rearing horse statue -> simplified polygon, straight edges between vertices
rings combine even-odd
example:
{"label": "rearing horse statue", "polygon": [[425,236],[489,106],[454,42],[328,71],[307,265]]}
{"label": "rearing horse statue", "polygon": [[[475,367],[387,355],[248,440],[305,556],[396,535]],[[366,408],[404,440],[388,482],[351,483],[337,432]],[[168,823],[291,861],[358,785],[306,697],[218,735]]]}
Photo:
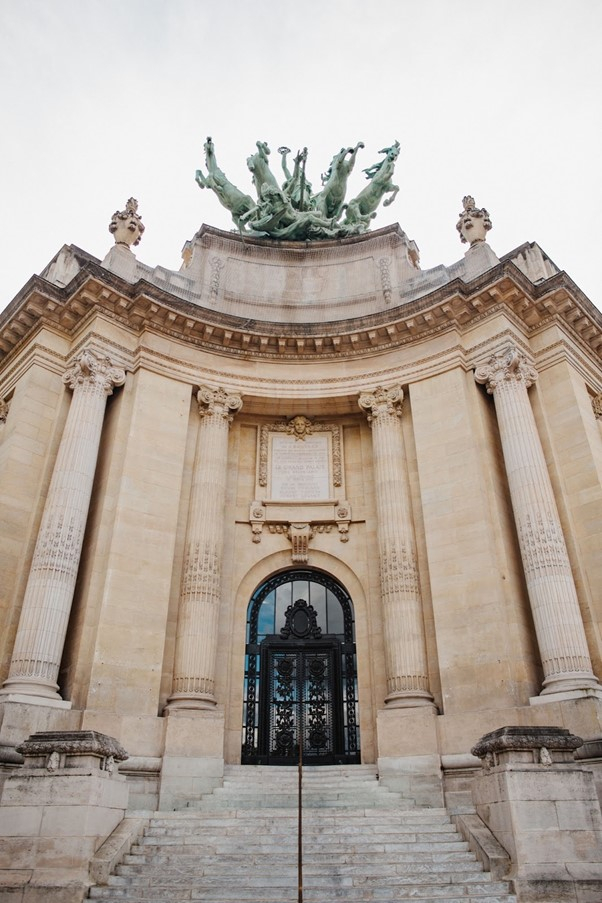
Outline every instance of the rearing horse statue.
{"label": "rearing horse statue", "polygon": [[392,194],[389,198],[383,202],[383,206],[390,206],[399,190],[399,186],[393,184],[392,180],[395,164],[400,151],[400,146],[397,140],[394,145],[378,152],[387,154],[383,160],[364,170],[369,183],[347,206],[346,215],[344,225],[362,225],[367,228],[370,222],[376,215],[376,210],[385,194]]}
{"label": "rearing horse statue", "polygon": [[321,192],[316,195],[315,199],[316,209],[327,217],[338,218],[342,212],[345,196],[348,178],[354,167],[358,148],[364,148],[363,142],[358,142],[355,147],[342,148],[333,158],[329,168],[323,179],[324,186]]}
{"label": "rearing horse statue", "polygon": [[266,142],[256,141],[257,153],[247,158],[247,165],[252,174],[253,180],[257,193],[258,199],[262,199],[262,189],[265,183],[279,189],[280,187],[269,166],[268,156],[271,152]]}
{"label": "rearing horse statue", "polygon": [[196,170],[195,179],[200,188],[208,188],[214,191],[223,206],[231,212],[233,221],[240,230],[244,226],[241,217],[256,205],[252,197],[242,192],[228,180],[217,164],[212,138],[208,137],[204,147],[208,175],[204,176],[201,170]]}

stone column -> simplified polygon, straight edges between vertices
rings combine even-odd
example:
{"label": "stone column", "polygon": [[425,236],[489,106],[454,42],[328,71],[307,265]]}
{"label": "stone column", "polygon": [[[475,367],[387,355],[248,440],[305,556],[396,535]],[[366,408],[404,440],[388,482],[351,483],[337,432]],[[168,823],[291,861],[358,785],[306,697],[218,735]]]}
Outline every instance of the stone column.
{"label": "stone column", "polygon": [[93,483],[107,397],[126,380],[124,371],[113,366],[109,358],[101,358],[85,349],[62,379],[74,391],[48,492],[23,603],[9,674],[0,695],[22,694],[60,703],[57,680],[74,592]]}
{"label": "stone column", "polygon": [[537,373],[515,346],[492,356],[486,365],[476,369],[475,380],[486,385],[488,393],[493,393],[510,492],[527,586],[544,674],[542,695],[564,693],[566,698],[588,695],[602,696],[602,691],[593,672],[575,586],[553,491],[527,390],[537,378]]}
{"label": "stone column", "polygon": [[201,387],[197,395],[201,420],[189,511],[177,630],[173,687],[166,709],[206,709],[215,706],[214,680],[221,587],[221,567],[224,523],[229,425],[242,406],[240,394],[227,392],[222,388],[216,389]]}
{"label": "stone column", "polygon": [[380,566],[387,686],[386,704],[392,708],[412,707],[432,704],[432,696],[429,690],[422,607],[418,578],[414,535],[405,467],[405,453],[400,418],[402,410],[403,392],[399,385],[386,389],[380,386],[372,392],[362,394],[359,399],[360,408],[366,412],[373,431],[373,446]]}

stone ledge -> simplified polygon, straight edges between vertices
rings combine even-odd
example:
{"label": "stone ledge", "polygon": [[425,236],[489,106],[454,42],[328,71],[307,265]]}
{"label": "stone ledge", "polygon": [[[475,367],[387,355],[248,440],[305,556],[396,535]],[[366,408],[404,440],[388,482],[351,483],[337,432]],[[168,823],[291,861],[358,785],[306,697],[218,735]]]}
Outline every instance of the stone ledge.
{"label": "stone ledge", "polygon": [[505,726],[483,736],[471,750],[472,755],[482,759],[489,754],[502,752],[513,751],[539,750],[543,748],[551,750],[573,751],[583,745],[583,739],[570,733],[568,729],[552,726]]}
{"label": "stone ledge", "polygon": [[105,841],[93,857],[89,868],[90,880],[95,884],[104,885],[108,884],[109,876],[138,839],[151,820],[147,817],[125,817]]}
{"label": "stone ledge", "polygon": [[508,853],[495,837],[487,826],[477,814],[467,814],[452,815],[452,822],[456,825],[462,836],[485,869],[490,872],[493,879],[498,880],[506,878],[511,870],[511,859]]}

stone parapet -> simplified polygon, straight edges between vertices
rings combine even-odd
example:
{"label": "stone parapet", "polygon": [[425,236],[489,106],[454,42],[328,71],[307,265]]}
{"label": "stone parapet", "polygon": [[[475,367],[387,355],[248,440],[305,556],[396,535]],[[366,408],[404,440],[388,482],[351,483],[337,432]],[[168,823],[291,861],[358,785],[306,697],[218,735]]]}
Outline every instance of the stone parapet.
{"label": "stone parapet", "polygon": [[511,874],[520,900],[560,903],[564,901],[598,900],[602,898],[602,816],[591,771],[574,762],[574,752],[583,742],[565,729],[552,726],[532,727],[509,726],[485,735],[471,751],[483,760],[484,768],[473,784],[473,799],[478,815],[512,858]]}
{"label": "stone parapet", "polygon": [[89,885],[89,863],[98,849],[124,818],[128,803],[128,788],[124,777],[119,774],[114,762],[126,760],[127,752],[111,737],[94,731],[42,732],[33,735],[18,748],[25,761],[23,768],[5,780],[0,801],[0,869],[4,870],[2,890],[15,903],[81,903]]}

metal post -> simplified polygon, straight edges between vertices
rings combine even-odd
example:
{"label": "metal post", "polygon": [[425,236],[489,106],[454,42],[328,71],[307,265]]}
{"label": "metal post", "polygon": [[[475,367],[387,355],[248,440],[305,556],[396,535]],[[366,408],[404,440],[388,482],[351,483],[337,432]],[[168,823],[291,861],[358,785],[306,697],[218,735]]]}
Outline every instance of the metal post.
{"label": "metal post", "polygon": [[299,751],[298,778],[298,903],[303,903],[303,874],[302,851],[302,770],[303,764],[302,749],[303,745],[302,724],[302,720],[300,716],[298,729]]}

